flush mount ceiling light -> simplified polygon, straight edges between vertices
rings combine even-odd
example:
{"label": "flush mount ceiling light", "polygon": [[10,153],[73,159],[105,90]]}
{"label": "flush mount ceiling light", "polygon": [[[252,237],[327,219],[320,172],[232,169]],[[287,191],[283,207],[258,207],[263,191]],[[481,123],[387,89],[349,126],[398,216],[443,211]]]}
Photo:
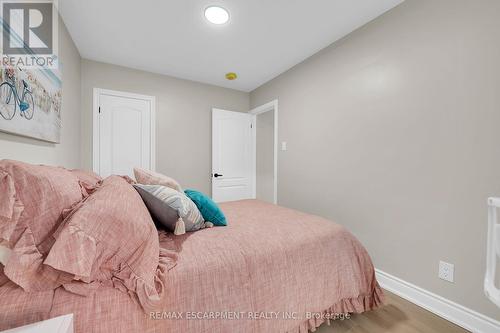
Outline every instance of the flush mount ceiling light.
{"label": "flush mount ceiling light", "polygon": [[204,13],[207,20],[212,23],[214,24],[221,25],[227,23],[229,20],[229,12],[225,9],[219,6],[210,6],[206,8]]}

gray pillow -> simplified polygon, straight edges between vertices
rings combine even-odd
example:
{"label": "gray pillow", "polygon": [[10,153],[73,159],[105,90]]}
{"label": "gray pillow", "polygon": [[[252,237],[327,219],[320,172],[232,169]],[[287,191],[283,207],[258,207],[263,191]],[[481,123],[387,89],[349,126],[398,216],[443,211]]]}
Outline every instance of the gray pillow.
{"label": "gray pillow", "polygon": [[137,190],[151,214],[155,219],[169,230],[173,231],[177,235],[183,234],[187,231],[195,231],[203,228],[213,226],[208,222],[206,223],[197,207],[192,200],[188,198],[185,194],[168,187],[160,185],[150,185],[134,184],[135,189]]}

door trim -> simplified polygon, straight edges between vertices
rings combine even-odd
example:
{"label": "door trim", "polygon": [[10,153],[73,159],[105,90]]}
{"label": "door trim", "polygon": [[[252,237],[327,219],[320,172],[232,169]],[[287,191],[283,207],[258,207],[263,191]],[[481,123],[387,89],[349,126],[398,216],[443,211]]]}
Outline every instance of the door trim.
{"label": "door trim", "polygon": [[150,125],[150,166],[154,172],[156,168],[155,160],[156,158],[156,136],[155,132],[156,126],[156,109],[155,96],[151,96],[119,91],[97,88],[93,88],[93,108],[92,137],[93,142],[92,145],[92,164],[94,173],[98,173],[100,164],[99,154],[100,138],[99,134],[100,132],[99,115],[100,95],[108,95],[133,99],[149,101],[151,106]]}
{"label": "door trim", "polygon": [[[274,204],[278,204],[278,98],[272,101],[252,109],[249,113],[255,116],[267,112],[274,110],[274,189],[273,198]],[[254,152],[255,156],[254,161],[256,164],[256,146]],[[254,176],[254,182],[256,182],[256,173]],[[256,190],[256,184],[254,184],[254,190]],[[254,169],[256,171],[256,165]]]}

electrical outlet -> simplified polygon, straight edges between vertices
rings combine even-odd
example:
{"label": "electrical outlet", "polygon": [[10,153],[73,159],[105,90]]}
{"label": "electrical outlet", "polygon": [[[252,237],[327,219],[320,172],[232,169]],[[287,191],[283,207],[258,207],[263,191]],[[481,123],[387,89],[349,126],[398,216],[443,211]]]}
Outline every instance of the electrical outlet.
{"label": "electrical outlet", "polygon": [[439,272],[438,274],[439,278],[449,282],[454,282],[454,265],[446,262],[440,261],[439,264]]}

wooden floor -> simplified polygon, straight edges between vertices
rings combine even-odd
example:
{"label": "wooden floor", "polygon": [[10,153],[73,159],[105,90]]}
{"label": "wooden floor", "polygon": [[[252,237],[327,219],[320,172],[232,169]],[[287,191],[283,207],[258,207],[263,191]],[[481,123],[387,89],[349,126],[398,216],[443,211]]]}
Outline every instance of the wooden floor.
{"label": "wooden floor", "polygon": [[353,316],[348,320],[332,322],[330,326],[325,324],[315,331],[321,333],[464,333],[469,332],[427,311],[385,290],[386,300],[386,305],[376,310]]}

